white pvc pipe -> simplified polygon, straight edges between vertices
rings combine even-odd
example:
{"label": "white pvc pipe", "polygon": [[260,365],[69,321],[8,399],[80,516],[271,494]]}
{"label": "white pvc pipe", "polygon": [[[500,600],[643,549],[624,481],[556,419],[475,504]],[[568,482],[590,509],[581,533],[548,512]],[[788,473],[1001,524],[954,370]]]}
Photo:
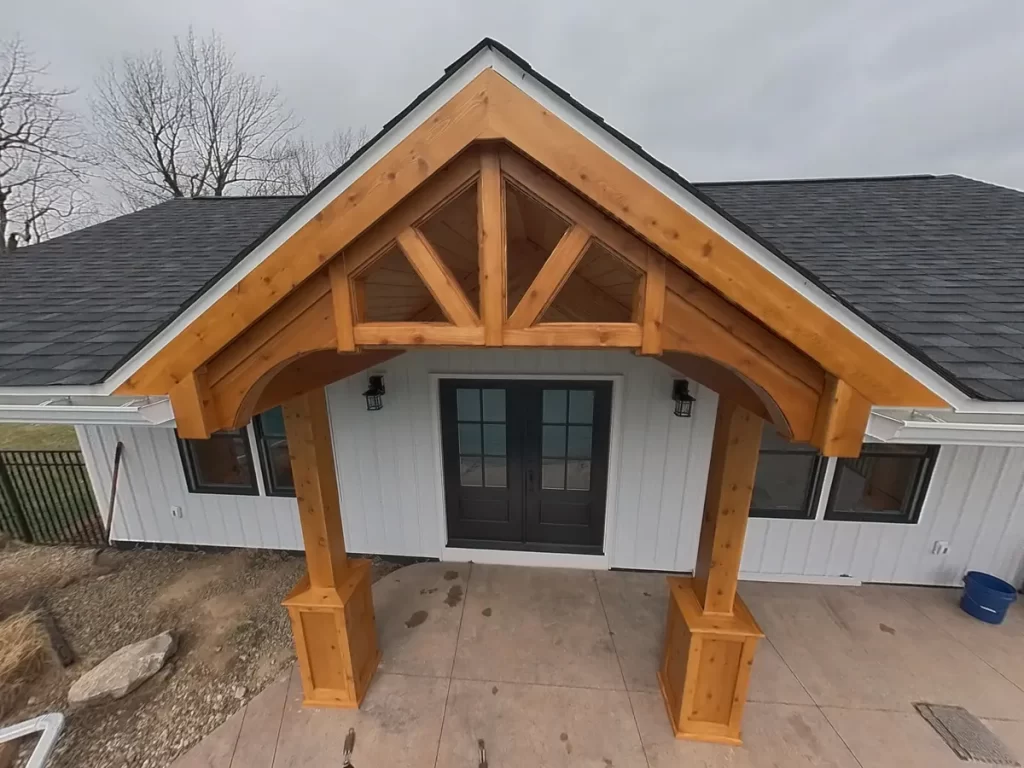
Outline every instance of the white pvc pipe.
{"label": "white pvc pipe", "polygon": [[0,743],[15,741],[38,732],[41,733],[39,740],[26,764],[26,768],[43,768],[63,728],[65,720],[64,715],[60,713],[49,713],[0,729]]}

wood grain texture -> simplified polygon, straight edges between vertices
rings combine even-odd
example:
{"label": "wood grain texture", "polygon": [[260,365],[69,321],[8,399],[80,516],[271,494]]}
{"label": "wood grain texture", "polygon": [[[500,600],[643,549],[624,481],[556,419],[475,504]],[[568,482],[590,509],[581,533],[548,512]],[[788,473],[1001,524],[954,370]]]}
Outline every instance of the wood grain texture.
{"label": "wood grain texture", "polygon": [[535,347],[572,348],[576,347],[595,348],[635,348],[640,346],[642,332],[640,326],[634,323],[567,323],[541,323],[525,329],[506,329],[503,335],[504,345],[515,347]]}
{"label": "wood grain texture", "polygon": [[742,553],[760,447],[763,422],[753,414],[724,398],[719,398],[718,408],[696,564],[694,569],[693,586],[704,613],[732,616]]}
{"label": "wood grain texture", "polygon": [[574,224],[567,230],[550,255],[543,263],[538,273],[508,320],[507,329],[522,329],[534,325],[550,305],[582,257],[591,239],[591,233],[583,226]]}
{"label": "wood grain texture", "polygon": [[489,97],[487,90],[493,79],[486,71],[475,78],[318,213],[278,249],[242,279],[118,388],[119,393],[158,394],[167,393],[172,385],[205,362],[316,271],[464,150],[486,129]]}
{"label": "wood grain texture", "polygon": [[333,308],[333,313],[336,330],[337,349],[341,352],[354,352],[356,349],[353,332],[354,318],[351,283],[343,253],[329,263],[329,275]]}
{"label": "wood grain texture", "polygon": [[947,407],[947,403],[834,318],[810,302],[739,249],[558,118],[495,72],[487,85],[490,98],[489,119],[497,134],[619,221],[734,304],[740,306],[827,369],[840,376],[879,405],[929,407]]}
{"label": "wood grain texture", "polygon": [[825,456],[855,458],[859,456],[871,410],[871,403],[845,382],[832,376],[828,376],[825,390],[821,396],[814,426],[813,443]]}
{"label": "wood grain texture", "polygon": [[455,325],[461,327],[476,327],[481,325],[479,317],[460,286],[459,281],[443,261],[426,238],[418,231],[411,227],[398,234],[397,243],[438,304],[447,318]]}
{"label": "wood grain texture", "polygon": [[507,242],[504,185],[501,175],[499,158],[495,149],[488,149],[481,154],[480,177],[478,188],[477,234],[480,295],[479,299],[480,313],[485,329],[485,345],[490,346],[500,346],[502,342],[502,332],[507,312]]}
{"label": "wood grain texture", "polygon": [[663,350],[663,330],[666,295],[666,263],[664,257],[654,252],[649,252],[648,257],[646,275],[644,281],[644,296],[641,313],[643,333],[640,353],[647,355],[660,355]]}
{"label": "wood grain texture", "polygon": [[210,391],[206,369],[201,368],[190,373],[170,390],[169,396],[179,436],[186,439],[206,439],[219,428],[213,406],[213,397]]}
{"label": "wood grain texture", "polygon": [[781,415],[784,419],[772,418],[773,423],[786,434],[799,441],[810,441],[812,434],[819,393],[804,382],[793,372],[766,354],[765,347],[748,344],[673,292],[667,291],[663,330],[664,349],[716,361],[744,377],[758,388],[755,393],[767,393],[771,402],[765,404],[774,418]]}
{"label": "wood grain texture", "polygon": [[324,391],[320,389],[304,394],[285,403],[283,407],[284,421],[310,583],[312,587],[338,588],[346,576],[347,562],[336,473],[331,438],[331,428]]}
{"label": "wood grain texture", "polygon": [[[517,150],[501,152],[502,171],[514,176],[531,173],[553,190],[572,188],[565,200],[578,205],[579,197],[591,202],[574,221],[585,225],[613,250],[642,269],[644,257],[635,258],[637,244],[651,246],[743,312],[851,386],[874,405],[944,407],[946,403],[839,322],[592,143],[491,69],[485,70],[455,96],[204,313],[118,389],[120,394],[164,394],[187,374],[199,367],[309,278],[338,252],[349,248],[372,224],[380,222],[431,177],[441,178],[475,139],[503,139]],[[608,240],[595,228],[613,220],[626,226],[609,229]],[[366,263],[380,252],[365,248]],[[467,177],[454,174],[449,177],[464,185]],[[668,273],[667,286],[673,291],[672,275]],[[525,157],[544,167],[542,171]]]}
{"label": "wood grain texture", "polygon": [[484,346],[484,330],[482,326],[470,327],[462,327],[436,322],[388,322],[386,323],[368,323],[356,325],[354,330],[356,343],[361,346],[397,346],[404,347],[427,346]]}

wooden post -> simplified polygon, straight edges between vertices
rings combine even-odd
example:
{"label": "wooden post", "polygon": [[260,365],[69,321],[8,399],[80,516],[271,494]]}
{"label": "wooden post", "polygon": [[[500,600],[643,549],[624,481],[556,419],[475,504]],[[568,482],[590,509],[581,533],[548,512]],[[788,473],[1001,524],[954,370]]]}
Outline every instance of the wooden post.
{"label": "wooden post", "polygon": [[345,548],[330,428],[324,389],[317,389],[287,402],[282,406],[307,563],[307,573],[282,603],[289,611],[304,690],[304,703],[309,706],[359,707],[380,660],[371,592],[370,563],[365,560],[348,560]]}
{"label": "wooden post", "polygon": [[659,681],[676,737],[740,745],[740,726],[756,645],[763,633],[736,592],[740,564],[760,443],[762,421],[736,404],[720,396],[697,559],[693,578],[669,577],[670,599],[664,652]]}

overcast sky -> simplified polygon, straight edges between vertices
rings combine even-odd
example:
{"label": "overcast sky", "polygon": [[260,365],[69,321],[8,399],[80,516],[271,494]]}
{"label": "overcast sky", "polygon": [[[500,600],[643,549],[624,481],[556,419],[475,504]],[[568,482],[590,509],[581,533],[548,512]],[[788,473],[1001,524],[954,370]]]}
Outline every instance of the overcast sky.
{"label": "overcast sky", "polygon": [[289,0],[283,3],[266,0],[48,0],[5,4],[1,37],[16,31],[61,82],[80,89],[75,101],[83,106],[96,74],[107,60],[134,51],[167,47],[192,24],[201,35],[213,29],[221,34],[243,68],[276,82],[311,138],[324,139],[337,127],[366,125],[373,132],[441,74],[442,69],[484,36],[492,36],[514,49],[537,69],[691,180],[955,172],[1024,189],[1024,3],[1019,0],[758,0],[647,1],[635,0],[541,0],[537,2],[466,0]]}

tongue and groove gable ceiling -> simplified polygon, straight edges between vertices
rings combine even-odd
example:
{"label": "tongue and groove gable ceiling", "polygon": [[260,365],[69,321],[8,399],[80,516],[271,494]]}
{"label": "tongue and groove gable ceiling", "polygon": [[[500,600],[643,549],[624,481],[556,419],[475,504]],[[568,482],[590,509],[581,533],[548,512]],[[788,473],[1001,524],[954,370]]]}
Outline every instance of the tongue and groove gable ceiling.
{"label": "tongue and groove gable ceiling", "polygon": [[[428,179],[448,197],[466,184],[466,174],[457,159],[476,142],[500,140],[534,162],[533,173],[553,176],[646,242],[683,278],[708,287],[875,405],[944,407],[947,403],[856,334],[730,242],[537,102],[493,68],[484,68],[278,247],[243,276],[143,364],[117,391],[132,394],[167,394],[318,273],[341,251],[352,252],[373,225],[403,206]],[[467,235],[467,222],[453,215],[452,220],[424,228],[423,237],[438,252],[469,297],[476,289],[466,263],[452,243]],[[420,288],[403,262],[390,257],[393,275],[387,282],[367,276],[364,299],[420,298],[424,320],[438,315],[427,294],[409,297]],[[562,287],[570,297],[581,279],[596,284],[607,278],[603,293],[620,305],[631,280],[627,270],[619,276],[608,268],[608,254],[597,252],[581,258],[582,271]],[[539,270],[545,243],[553,238],[558,225],[532,217],[532,237],[516,238],[529,219],[530,200],[512,200],[507,226],[513,250],[517,241],[535,246],[534,267]],[[554,301],[544,308],[549,321],[570,317],[566,302]],[[510,312],[523,286],[513,281],[509,285]],[[516,258],[526,264],[532,257],[525,246]],[[395,313],[407,307],[394,305]]]}

